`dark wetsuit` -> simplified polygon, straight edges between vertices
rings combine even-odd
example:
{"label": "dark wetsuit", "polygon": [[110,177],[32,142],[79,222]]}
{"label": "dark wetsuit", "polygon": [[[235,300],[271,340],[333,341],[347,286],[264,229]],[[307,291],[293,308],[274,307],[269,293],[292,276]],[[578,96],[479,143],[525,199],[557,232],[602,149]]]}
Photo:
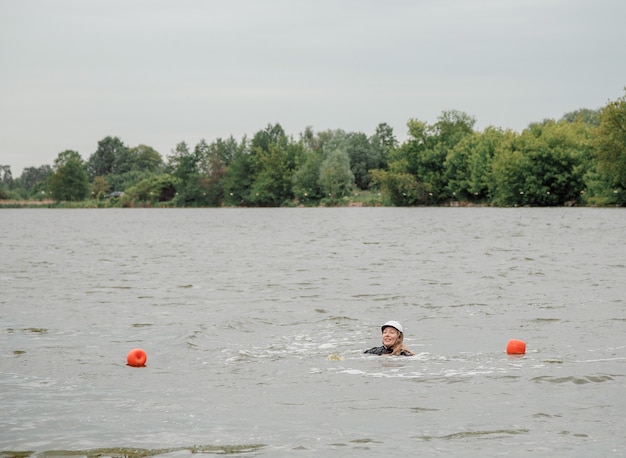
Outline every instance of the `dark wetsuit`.
{"label": "dark wetsuit", "polygon": [[[370,354],[381,355],[390,354],[392,353],[392,349],[384,346],[379,346],[381,347],[374,347],[370,349],[364,351],[364,353]],[[403,350],[400,354],[402,356],[411,356],[411,354]]]}

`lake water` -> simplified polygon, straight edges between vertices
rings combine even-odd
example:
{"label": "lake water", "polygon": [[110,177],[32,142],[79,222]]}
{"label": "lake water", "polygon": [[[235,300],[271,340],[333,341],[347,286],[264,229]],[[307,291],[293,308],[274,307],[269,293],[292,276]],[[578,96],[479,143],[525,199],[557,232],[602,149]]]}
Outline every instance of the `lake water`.
{"label": "lake water", "polygon": [[[195,453],[257,456],[626,456],[626,214],[623,209],[547,208],[316,208],[312,209],[139,209],[85,210],[31,209],[0,210],[0,456],[190,456]],[[404,323],[406,344],[417,354],[409,358],[363,355],[363,350],[380,344],[380,325],[391,318]],[[146,368],[126,366],[126,354],[139,346],[149,355]],[[524,339],[528,348],[524,356],[507,356],[508,339]]]}

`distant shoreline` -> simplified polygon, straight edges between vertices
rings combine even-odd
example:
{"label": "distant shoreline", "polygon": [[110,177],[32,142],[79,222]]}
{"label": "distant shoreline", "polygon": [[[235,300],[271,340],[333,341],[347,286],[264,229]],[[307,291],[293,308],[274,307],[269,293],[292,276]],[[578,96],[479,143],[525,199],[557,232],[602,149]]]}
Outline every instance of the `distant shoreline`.
{"label": "distant shoreline", "polygon": [[[113,208],[142,209],[150,208],[159,209],[167,208],[171,209],[184,208],[389,208],[394,207],[382,205],[378,202],[374,203],[366,203],[358,201],[353,201],[338,203],[335,205],[316,205],[312,206],[297,204],[292,206],[276,207],[257,207],[239,206],[209,207],[177,207],[166,205],[139,205],[135,206],[99,205],[93,201],[73,202],[58,202],[51,199],[37,200],[26,200],[6,199],[0,201],[0,209],[50,208],[61,209],[109,209]],[[488,203],[472,202],[465,202],[453,201],[444,204],[428,206],[413,206],[412,208],[424,207],[455,208],[481,208],[490,207]],[[551,208],[566,208],[568,207],[591,208],[600,208],[597,206],[588,206],[569,203],[569,205],[560,206]],[[512,207],[493,207],[496,208],[523,208],[514,206]],[[612,206],[601,207],[604,208],[616,208]],[[551,207],[535,207],[538,208],[549,208]]]}
{"label": "distant shoreline", "polygon": [[9,199],[5,200],[0,200],[0,208],[5,208],[28,207],[37,207],[44,206],[55,205],[55,201],[50,199],[40,200],[20,200]]}

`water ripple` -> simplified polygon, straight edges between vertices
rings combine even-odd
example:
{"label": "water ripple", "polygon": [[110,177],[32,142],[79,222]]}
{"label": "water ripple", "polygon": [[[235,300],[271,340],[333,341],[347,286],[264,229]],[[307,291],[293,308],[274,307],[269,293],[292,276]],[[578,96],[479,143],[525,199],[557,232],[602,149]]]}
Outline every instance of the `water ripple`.
{"label": "water ripple", "polygon": [[588,376],[564,376],[560,377],[550,376],[540,376],[532,378],[531,381],[539,383],[553,383],[558,384],[571,383],[579,385],[591,383],[601,383],[609,381],[613,381],[616,377],[620,377],[613,375],[590,375]]}

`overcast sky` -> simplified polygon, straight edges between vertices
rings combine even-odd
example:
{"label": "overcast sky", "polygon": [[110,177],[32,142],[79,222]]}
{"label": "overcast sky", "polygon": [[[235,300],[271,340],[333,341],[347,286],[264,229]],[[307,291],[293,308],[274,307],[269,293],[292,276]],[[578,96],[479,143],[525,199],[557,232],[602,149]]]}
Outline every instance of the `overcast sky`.
{"label": "overcast sky", "polygon": [[10,165],[15,178],[27,167],[51,164],[61,150],[77,150],[86,160],[96,150],[98,141],[110,135],[120,137],[127,146],[150,145],[166,157],[178,142],[185,141],[192,147],[202,139],[251,136],[271,123],[279,123],[295,139],[309,125],[316,131],[338,129],[372,134],[380,121],[390,124],[400,142],[406,140],[406,122],[413,117],[432,124],[443,111],[457,109],[475,117],[479,131],[490,125],[521,131],[531,123],[583,108],[597,109],[624,95],[626,83],[626,0],[121,0],[0,0],[0,165]]}

